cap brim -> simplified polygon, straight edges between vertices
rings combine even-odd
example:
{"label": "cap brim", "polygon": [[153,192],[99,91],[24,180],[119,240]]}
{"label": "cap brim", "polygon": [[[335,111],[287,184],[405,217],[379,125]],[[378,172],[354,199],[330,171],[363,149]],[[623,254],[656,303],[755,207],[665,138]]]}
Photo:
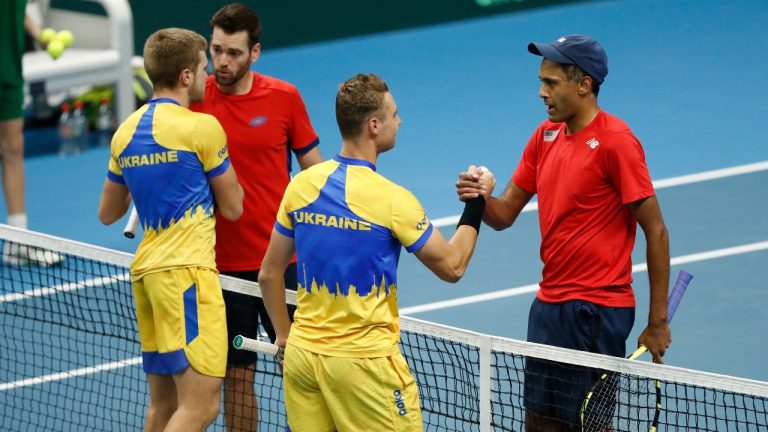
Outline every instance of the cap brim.
{"label": "cap brim", "polygon": [[533,54],[541,56],[547,59],[558,63],[565,64],[575,64],[575,62],[561,53],[560,51],[548,44],[533,43],[529,43],[528,47],[528,51]]}

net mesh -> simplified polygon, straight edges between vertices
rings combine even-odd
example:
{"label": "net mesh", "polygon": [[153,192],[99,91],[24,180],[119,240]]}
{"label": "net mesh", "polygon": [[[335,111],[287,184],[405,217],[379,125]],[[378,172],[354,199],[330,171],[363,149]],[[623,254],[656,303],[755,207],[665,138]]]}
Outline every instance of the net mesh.
{"label": "net mesh", "polygon": [[[129,272],[130,255],[83,244],[0,226],[0,244],[3,254],[0,264],[0,393],[0,431],[54,430],[59,431],[118,431],[141,430],[148,397],[144,374],[142,369]],[[599,376],[607,371],[618,379],[617,391],[608,392],[612,408],[607,417],[613,431],[648,430],[656,408],[655,378],[662,382],[659,430],[692,431],[768,431],[768,383],[582,353],[489,336],[402,317],[401,349],[418,384],[425,431],[447,431],[526,430],[526,392],[538,419],[569,418],[575,431],[580,429],[579,410],[586,392],[568,392]],[[279,369],[274,361],[260,355],[255,371],[261,431],[285,431],[285,417]],[[258,292],[257,285],[222,277],[223,288],[239,292]],[[209,430],[225,430],[222,414]],[[537,374],[551,374],[543,382]],[[530,377],[526,384],[526,366]]]}

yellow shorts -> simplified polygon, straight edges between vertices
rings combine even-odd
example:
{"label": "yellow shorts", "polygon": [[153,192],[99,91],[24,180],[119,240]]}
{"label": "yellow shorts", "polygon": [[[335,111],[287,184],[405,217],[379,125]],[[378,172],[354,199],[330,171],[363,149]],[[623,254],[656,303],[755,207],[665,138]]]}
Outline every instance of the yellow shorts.
{"label": "yellow shorts", "polygon": [[289,344],[285,351],[284,374],[285,397],[288,423],[292,432],[362,431],[423,431],[417,386],[402,355],[398,353],[389,357],[363,358],[330,357],[316,354]]}
{"label": "yellow shorts", "polygon": [[220,378],[225,375],[228,344],[225,310],[218,273],[207,268],[179,268],[166,271],[147,274],[141,279],[133,282],[133,290],[136,306],[144,369],[145,373],[167,375],[182,371],[191,365],[199,373]]}

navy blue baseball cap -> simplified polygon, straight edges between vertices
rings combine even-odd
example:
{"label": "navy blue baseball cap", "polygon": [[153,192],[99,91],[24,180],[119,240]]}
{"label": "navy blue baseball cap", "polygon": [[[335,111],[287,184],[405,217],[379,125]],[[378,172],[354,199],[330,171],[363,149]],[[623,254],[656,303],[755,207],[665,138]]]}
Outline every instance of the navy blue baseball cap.
{"label": "navy blue baseball cap", "polygon": [[608,73],[607,60],[607,56],[601,45],[594,39],[585,35],[575,34],[562,37],[550,44],[532,43],[528,44],[528,51],[533,54],[541,56],[549,60],[562,64],[575,64],[583,70],[601,85]]}

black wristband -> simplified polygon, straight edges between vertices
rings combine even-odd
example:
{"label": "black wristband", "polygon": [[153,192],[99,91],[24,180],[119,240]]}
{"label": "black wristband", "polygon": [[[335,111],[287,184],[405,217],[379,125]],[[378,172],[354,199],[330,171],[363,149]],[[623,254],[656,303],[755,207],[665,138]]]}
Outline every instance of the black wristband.
{"label": "black wristband", "polygon": [[486,205],[486,201],[483,196],[479,196],[465,201],[465,207],[457,226],[457,228],[462,225],[468,225],[474,228],[479,233],[483,215]]}

